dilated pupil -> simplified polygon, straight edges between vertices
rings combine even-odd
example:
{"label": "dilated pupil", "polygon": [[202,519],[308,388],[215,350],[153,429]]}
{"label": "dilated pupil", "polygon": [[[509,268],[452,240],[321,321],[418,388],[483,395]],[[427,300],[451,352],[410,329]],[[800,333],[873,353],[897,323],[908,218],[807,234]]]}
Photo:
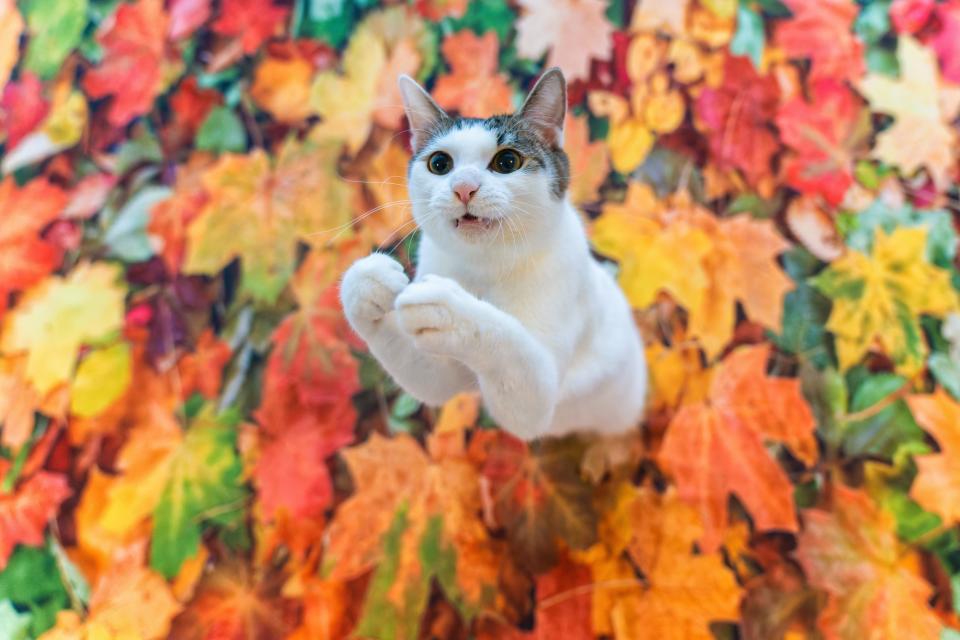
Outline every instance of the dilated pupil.
{"label": "dilated pupil", "polygon": [[452,163],[450,157],[444,153],[436,153],[429,159],[429,163],[431,171],[437,174],[444,174],[449,172]]}
{"label": "dilated pupil", "polygon": [[495,166],[496,170],[502,173],[509,173],[514,171],[519,168],[520,160],[519,155],[514,151],[508,150],[499,153],[495,159]]}

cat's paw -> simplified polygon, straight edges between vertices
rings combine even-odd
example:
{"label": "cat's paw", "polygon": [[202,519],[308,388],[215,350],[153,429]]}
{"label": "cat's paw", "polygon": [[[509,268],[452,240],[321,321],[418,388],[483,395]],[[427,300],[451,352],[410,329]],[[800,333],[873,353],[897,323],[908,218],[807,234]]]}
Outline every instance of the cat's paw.
{"label": "cat's paw", "polygon": [[395,304],[401,329],[412,337],[418,349],[430,354],[451,357],[463,360],[478,347],[477,317],[483,304],[454,280],[434,275],[425,275],[422,280],[412,283],[397,297]]}
{"label": "cat's paw", "polygon": [[374,253],[354,263],[346,272],[341,284],[341,300],[346,318],[354,329],[363,336],[377,329],[384,318],[393,308],[396,297],[410,284],[401,264],[384,254]]}

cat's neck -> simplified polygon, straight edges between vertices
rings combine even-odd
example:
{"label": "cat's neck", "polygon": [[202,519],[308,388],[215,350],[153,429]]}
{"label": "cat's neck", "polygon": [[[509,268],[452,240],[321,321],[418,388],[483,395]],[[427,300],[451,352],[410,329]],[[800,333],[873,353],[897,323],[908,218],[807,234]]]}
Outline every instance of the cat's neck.
{"label": "cat's neck", "polygon": [[549,226],[536,232],[528,231],[518,234],[508,229],[493,242],[476,245],[465,250],[461,247],[451,247],[438,242],[426,235],[422,239],[419,254],[419,271],[452,277],[462,283],[471,282],[478,286],[493,285],[512,279],[530,277],[543,277],[545,273],[553,277],[564,277],[563,273],[557,272],[557,265],[589,258],[589,247],[580,215],[568,200],[564,198],[546,218],[551,221]]}

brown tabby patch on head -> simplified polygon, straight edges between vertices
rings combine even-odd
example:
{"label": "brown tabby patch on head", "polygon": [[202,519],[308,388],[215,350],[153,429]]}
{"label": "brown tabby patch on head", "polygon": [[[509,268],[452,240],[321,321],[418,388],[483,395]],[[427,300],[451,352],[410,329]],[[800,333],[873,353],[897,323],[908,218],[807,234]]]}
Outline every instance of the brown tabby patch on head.
{"label": "brown tabby patch on head", "polygon": [[502,114],[485,119],[454,117],[446,116],[439,119],[429,133],[426,144],[411,159],[411,164],[424,157],[424,150],[429,147],[431,142],[450,132],[478,124],[495,135],[499,147],[516,149],[525,159],[520,171],[531,171],[544,170],[549,177],[551,192],[559,199],[563,197],[569,186],[569,159],[562,147],[546,143],[531,125],[519,114]]}

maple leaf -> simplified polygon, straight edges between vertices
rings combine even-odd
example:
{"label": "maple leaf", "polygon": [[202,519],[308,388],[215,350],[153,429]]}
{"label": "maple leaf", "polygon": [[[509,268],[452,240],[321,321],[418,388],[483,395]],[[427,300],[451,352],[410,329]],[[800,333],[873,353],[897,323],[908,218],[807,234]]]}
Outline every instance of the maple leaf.
{"label": "maple leaf", "polygon": [[573,438],[544,440],[531,449],[522,442],[503,432],[479,432],[471,442],[471,457],[480,467],[482,474],[490,484],[496,521],[507,529],[509,543],[518,564],[537,572],[545,571],[555,564],[558,556],[557,541],[561,539],[574,549],[583,549],[595,542],[597,517],[592,505],[592,487],[580,476],[579,465],[584,453],[584,444]]}
{"label": "maple leaf", "polygon": [[960,519],[960,503],[956,498],[960,489],[960,476],[954,459],[960,450],[957,428],[960,423],[960,405],[942,389],[938,389],[932,396],[912,396],[908,400],[911,411],[919,424],[936,440],[939,446],[939,453],[914,456],[918,470],[918,474],[911,488],[910,495],[924,508],[939,515],[949,524]]}
{"label": "maple leaf", "polygon": [[131,380],[131,351],[128,344],[122,342],[100,349],[93,350],[85,356],[78,366],[71,387],[71,413],[76,416],[91,417],[101,414],[126,392]]}
{"label": "maple leaf", "polygon": [[810,509],[803,513],[804,529],[799,535],[796,556],[812,585],[827,592],[829,600],[819,619],[820,629],[828,640],[863,637],[870,634],[880,637],[898,637],[908,628],[912,638],[933,640],[940,637],[941,623],[928,604],[932,589],[919,575],[918,559],[912,554],[905,553],[896,536],[894,518],[876,506],[865,493],[834,484],[832,510]]}
{"label": "maple leaf", "polygon": [[434,21],[439,21],[446,17],[460,18],[467,11],[468,0],[416,0],[415,4],[417,11],[427,18]]}
{"label": "maple leaf", "polygon": [[877,344],[894,360],[897,370],[911,375],[923,367],[928,349],[916,315],[923,314],[941,315],[960,308],[960,299],[951,285],[949,272],[929,263],[926,257],[927,229],[922,227],[910,228],[901,227],[888,234],[883,228],[876,228],[872,255],[851,249],[813,280],[814,285],[834,302],[827,327],[835,336],[840,368],[845,370],[853,366]]}
{"label": "maple leaf", "polygon": [[5,300],[10,292],[25,289],[37,283],[52,271],[61,261],[61,252],[56,246],[40,237],[40,232],[49,224],[60,216],[67,201],[67,194],[58,187],[45,180],[34,180],[18,188],[12,177],[8,177],[0,183],[0,312],[6,307]]}
{"label": "maple leaf", "polygon": [[870,101],[871,110],[892,115],[895,119],[893,124],[879,134],[872,156],[889,164],[898,166],[907,177],[925,166],[938,188],[942,190],[949,181],[951,170],[954,164],[957,136],[949,121],[954,117],[958,103],[957,96],[944,94],[941,89],[938,69],[934,53],[921,45],[913,38],[905,36],[898,40],[897,58],[900,66],[900,77],[896,79],[873,73],[866,76],[859,84],[859,91]]}
{"label": "maple leaf", "polygon": [[186,640],[242,640],[248,638],[283,638],[296,627],[300,606],[298,602],[282,595],[282,574],[267,572],[262,577],[255,574],[249,565],[235,558],[227,558],[203,576],[197,588],[197,593],[181,614],[174,620],[171,637]]}
{"label": "maple leaf", "polygon": [[169,198],[155,204],[151,209],[147,230],[149,236],[159,247],[158,251],[170,273],[179,273],[187,250],[187,231],[190,225],[203,211],[210,198],[204,187],[204,175],[214,162],[211,158],[203,154],[193,154],[187,162],[177,168],[175,188],[173,193]]}
{"label": "maple leaf", "polygon": [[496,114],[512,111],[512,91],[505,75],[497,72],[499,43],[496,34],[490,30],[481,37],[467,29],[445,37],[441,49],[451,68],[451,73],[438,77],[433,94],[438,104],[445,109],[457,111],[464,117],[486,118]]}
{"label": "maple leaf", "polygon": [[222,380],[222,371],[231,358],[232,352],[229,344],[218,338],[209,327],[201,334],[193,351],[184,355],[178,363],[181,391],[181,395],[185,398],[189,398],[194,392],[198,392],[204,397],[210,400],[215,399],[220,391]]}
{"label": "maple leaf", "polygon": [[[356,487],[355,494],[341,504],[329,526],[324,559],[331,579],[342,580],[357,576],[380,564],[370,589],[377,589],[371,605],[369,600],[365,623],[381,630],[389,626],[398,639],[415,633],[426,602],[430,577],[436,575],[447,596],[468,617],[479,610],[492,605],[488,598],[497,580],[503,560],[480,519],[480,489],[476,471],[464,458],[448,457],[432,461],[413,439],[403,434],[388,440],[375,434],[366,443],[342,452]],[[421,558],[434,560],[422,564]]]}
{"label": "maple leaf", "polygon": [[787,477],[763,446],[766,440],[784,442],[804,464],[811,465],[817,456],[813,416],[801,393],[799,380],[769,377],[765,373],[770,347],[763,346],[740,348],[722,361],[713,377],[707,402],[680,407],[669,426],[658,458],[675,481],[681,498],[698,507],[705,528],[701,547],[710,552],[718,547],[721,533],[727,522],[727,502],[730,493],[735,493],[750,513],[757,530],[779,529],[796,532],[797,526],[791,485]]}
{"label": "maple leaf", "polygon": [[630,27],[632,31],[653,31],[662,28],[678,36],[684,34],[686,30],[686,18],[689,0],[640,0],[633,12]]}
{"label": "maple leaf", "polygon": [[0,92],[4,89],[12,71],[17,62],[19,51],[19,43],[20,35],[24,27],[24,22],[13,0],[0,0]]}
{"label": "maple leaf", "polygon": [[548,52],[546,67],[559,66],[568,81],[588,78],[591,58],[604,59],[609,55],[609,41],[614,29],[605,16],[606,4],[600,0],[520,0],[519,4],[524,12],[516,24],[517,34],[517,52],[521,57],[538,59]]}
{"label": "maple leaf", "polygon": [[[0,571],[5,567],[15,546],[19,544],[38,546],[44,543],[44,531],[48,522],[55,517],[61,504],[72,492],[68,485],[67,478],[60,474],[41,471],[15,485],[12,492],[0,493]],[[10,466],[4,461],[0,461],[0,477],[6,477]]]}
{"label": "maple leaf", "polygon": [[811,80],[829,79],[855,81],[863,75],[864,67],[863,44],[853,32],[852,25],[858,14],[858,7],[843,0],[784,0],[793,14],[791,19],[778,23],[774,35],[774,42],[790,57],[812,59]]}
{"label": "maple leaf", "polygon": [[355,217],[355,222],[361,225],[360,233],[371,245],[384,246],[399,241],[412,227],[412,208],[409,200],[405,176],[411,155],[401,144],[391,143],[373,158],[366,167],[363,181],[356,184],[357,198],[363,202],[363,213]]}
{"label": "maple leaf", "polygon": [[564,146],[570,161],[570,174],[571,180],[569,190],[571,201],[575,204],[582,204],[596,201],[599,197],[599,189],[609,172],[610,156],[607,146],[601,141],[591,142],[587,118],[568,113],[564,127]]}
{"label": "maple leaf", "polygon": [[943,78],[952,83],[960,83],[960,58],[958,54],[957,43],[960,32],[960,4],[954,1],[941,4],[936,6],[936,14],[941,23],[941,29],[932,40],[931,44],[938,57]]}
{"label": "maple leaf", "polygon": [[834,206],[839,205],[853,181],[853,150],[865,141],[869,132],[868,123],[860,117],[861,113],[860,103],[846,86],[832,79],[816,81],[811,86],[811,99],[809,103],[799,95],[780,107],[776,122],[785,143],[796,152],[785,161],[782,168],[789,185],[804,193],[822,195],[827,202]]}
{"label": "maple leaf", "polygon": [[268,57],[261,61],[255,72],[250,94],[255,103],[281,122],[296,123],[309,117],[312,111],[309,103],[314,67],[306,57],[298,55],[292,55],[281,57]]}
{"label": "maple leaf", "polygon": [[288,16],[289,8],[274,4],[273,0],[223,0],[219,17],[210,27],[217,34],[230,37],[239,38],[242,45],[243,52],[249,54],[255,52],[263,43],[280,30]]}
{"label": "maple leaf", "polygon": [[652,637],[668,639],[708,639],[714,637],[709,626],[712,621],[737,619],[740,590],[733,575],[724,563],[722,555],[716,552],[695,555],[690,551],[703,530],[696,512],[681,501],[672,488],[662,497],[650,489],[640,489],[630,506],[633,511],[629,514],[633,534],[628,543],[628,552],[645,577],[644,587],[630,590],[612,605],[610,612],[615,637],[624,640]]}
{"label": "maple leaf", "polygon": [[0,426],[0,443],[16,452],[28,441],[33,432],[35,421],[34,412],[39,403],[38,395],[24,377],[25,360],[22,356],[17,358],[0,358]]}
{"label": "maple leaf", "polygon": [[[40,394],[45,394],[57,385],[69,381],[80,345],[105,337],[122,327],[124,292],[117,284],[120,269],[107,263],[77,265],[65,278],[50,277],[23,294],[17,305],[6,317],[0,341],[0,351],[8,355],[27,352],[26,377]],[[62,318],[69,318],[69,322],[63,323]]]}
{"label": "maple leaf", "polygon": [[349,188],[335,177],[336,149],[327,144],[299,143],[290,138],[282,147],[274,162],[260,148],[247,155],[225,154],[202,178],[209,198],[201,213],[187,228],[188,245],[183,268],[186,273],[217,273],[238,256],[242,261],[241,289],[260,301],[273,303],[294,271],[297,241],[311,242],[313,235],[338,226],[349,219]]}
{"label": "maple leaf", "polygon": [[97,37],[98,41],[105,50],[104,61],[85,75],[83,82],[84,89],[93,98],[115,96],[108,112],[108,122],[117,127],[124,126],[130,120],[149,111],[155,98],[165,89],[170,77],[170,67],[175,59],[167,60],[165,37],[169,18],[164,9],[162,0],[138,0],[137,4],[121,4],[111,20],[105,22]]}
{"label": "maple leaf", "polygon": [[19,81],[8,83],[1,94],[0,101],[0,140],[5,134],[6,149],[15,149],[23,138],[43,122],[48,114],[50,106],[43,94],[44,89],[43,85],[37,76],[26,71],[20,76]]}
{"label": "maple leaf", "polygon": [[140,638],[144,640],[160,640],[168,636],[172,619],[179,613],[182,607],[175,599],[166,582],[161,576],[143,566],[143,545],[134,545],[120,553],[118,558],[95,584],[89,605],[89,611],[84,621],[73,611],[65,611],[58,614],[56,627],[41,636],[42,640],[75,640],[79,638],[88,640],[132,638]]}
{"label": "maple leaf", "polygon": [[632,184],[622,205],[606,204],[602,217],[593,226],[592,240],[597,250],[620,262],[619,280],[631,304],[639,309],[652,304],[660,291],[668,293],[689,312],[689,332],[699,338],[710,357],[720,352],[732,335],[736,320],[735,302],[739,300],[750,317],[770,327],[780,326],[783,297],[792,286],[789,279],[779,268],[775,258],[789,246],[769,223],[742,216],[719,220],[707,212],[691,204],[685,196],[677,196],[665,206],[657,201],[649,187]]}
{"label": "maple leaf", "polygon": [[169,4],[169,36],[171,40],[179,40],[190,36],[211,17],[211,0],[172,0]]}
{"label": "maple leaf", "polygon": [[728,56],[724,64],[723,83],[717,88],[706,87],[700,94],[695,103],[696,115],[707,136],[711,154],[721,168],[739,168],[753,185],[763,177],[769,174],[772,157],[779,151],[779,142],[769,126],[776,114],[779,93],[776,82],[772,77],[758,75],[748,58]]}

